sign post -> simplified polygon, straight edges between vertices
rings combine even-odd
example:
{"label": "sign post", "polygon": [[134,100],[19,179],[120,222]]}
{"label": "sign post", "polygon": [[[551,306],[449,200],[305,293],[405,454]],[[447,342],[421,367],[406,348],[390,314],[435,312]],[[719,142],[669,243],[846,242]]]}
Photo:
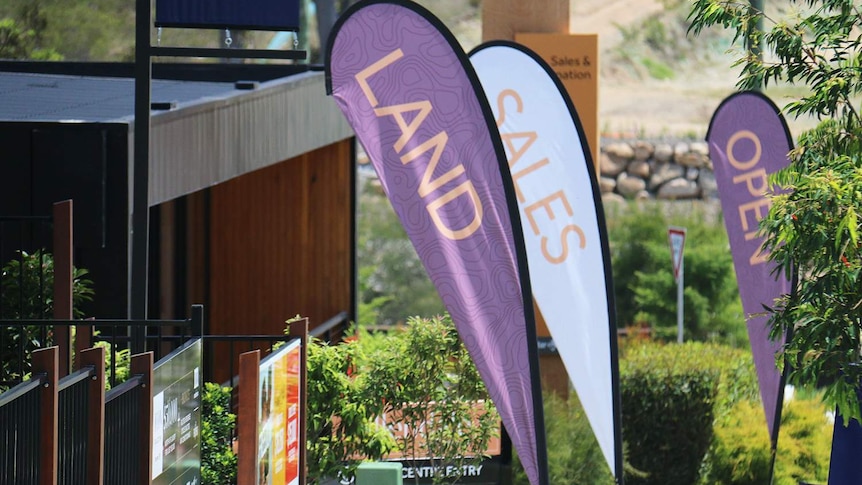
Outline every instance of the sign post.
{"label": "sign post", "polygon": [[677,283],[677,343],[683,343],[683,309],[684,269],[684,264],[683,255],[686,232],[686,228],[670,227],[668,231],[668,235],[671,252],[673,267],[674,278]]}

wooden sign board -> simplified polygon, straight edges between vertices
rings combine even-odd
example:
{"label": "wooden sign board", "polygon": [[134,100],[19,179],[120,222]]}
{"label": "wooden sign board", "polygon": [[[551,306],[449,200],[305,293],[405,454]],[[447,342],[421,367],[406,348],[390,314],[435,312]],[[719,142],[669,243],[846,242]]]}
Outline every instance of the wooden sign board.
{"label": "wooden sign board", "polygon": [[598,34],[522,33],[516,33],[515,41],[533,50],[547,62],[557,75],[566,89],[576,108],[588,142],[597,174],[599,173],[599,156],[600,150],[598,120],[598,89],[599,65]]}

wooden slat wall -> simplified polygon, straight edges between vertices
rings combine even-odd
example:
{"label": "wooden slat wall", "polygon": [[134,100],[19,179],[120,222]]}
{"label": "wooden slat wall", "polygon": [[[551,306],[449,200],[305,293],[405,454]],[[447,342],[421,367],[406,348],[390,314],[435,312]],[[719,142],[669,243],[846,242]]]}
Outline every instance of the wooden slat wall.
{"label": "wooden slat wall", "polygon": [[312,328],[340,311],[349,310],[351,285],[351,251],[350,222],[352,217],[350,175],[354,168],[351,157],[351,140],[345,140],[215,186],[211,189],[210,220],[209,332],[213,334],[282,334],[286,320],[298,314],[309,319]]}

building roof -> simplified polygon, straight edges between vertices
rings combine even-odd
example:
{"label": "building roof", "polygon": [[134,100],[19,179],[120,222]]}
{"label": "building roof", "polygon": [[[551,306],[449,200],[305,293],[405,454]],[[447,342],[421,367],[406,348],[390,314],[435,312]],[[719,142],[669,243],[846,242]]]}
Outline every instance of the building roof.
{"label": "building roof", "polygon": [[[0,72],[0,121],[49,121],[106,122],[131,120],[134,112],[134,79],[128,78],[72,76],[65,75],[30,73]],[[151,102],[167,102],[179,105],[212,97],[224,97],[236,92],[234,83],[166,80],[153,80],[151,87]]]}
{"label": "building roof", "polygon": [[[220,64],[209,63],[194,65],[153,65],[151,102],[176,103],[171,109],[150,111],[149,204],[154,205],[214,185],[244,174],[306,153],[353,136],[353,132],[333,100],[325,94],[324,74],[315,70],[286,65]],[[96,123],[119,122],[129,125],[129,147],[133,144],[134,122],[134,82],[132,64],[105,64],[45,63],[2,61],[0,65],[0,123],[55,122]]]}

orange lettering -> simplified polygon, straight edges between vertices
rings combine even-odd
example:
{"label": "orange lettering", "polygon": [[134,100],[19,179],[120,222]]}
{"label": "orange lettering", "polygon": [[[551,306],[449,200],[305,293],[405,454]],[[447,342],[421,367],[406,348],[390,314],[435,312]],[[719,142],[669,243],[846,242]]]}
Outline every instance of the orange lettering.
{"label": "orange lettering", "polygon": [[[755,166],[759,161],[761,156],[762,150],[761,144],[759,138],[752,132],[748,130],[742,130],[733,134],[727,142],[726,151],[728,159],[732,166],[742,171],[747,170]],[[737,160],[734,154],[734,145],[742,139],[749,139],[755,144],[755,153],[750,160],[744,161],[745,162]]]}
{"label": "orange lettering", "polygon": [[[736,184],[745,181],[749,192],[752,196],[764,196],[767,188],[767,175],[765,169],[761,168],[761,169],[756,170],[739,175],[732,178],[733,183]],[[760,186],[755,186],[754,182],[758,181],[760,182]]]}
{"label": "orange lettering", "polygon": [[355,77],[365,95],[372,107],[376,107],[379,102],[367,82],[368,78],[377,73],[394,62],[403,57],[403,53],[400,48],[395,50],[381,59],[367,67],[355,75]]}
{"label": "orange lettering", "polygon": [[521,203],[525,202],[525,197],[520,189],[518,183],[519,179],[533,172],[546,165],[548,165],[549,161],[547,158],[545,158],[537,162],[518,172],[511,174],[513,183],[518,201]]}
{"label": "orange lettering", "polygon": [[754,216],[754,227],[766,215],[763,209],[768,210],[772,202],[769,199],[759,199],[740,205],[738,209],[742,225],[743,231],[748,231],[750,226],[748,218],[745,214],[751,212]]}
{"label": "orange lettering", "polygon": [[579,248],[583,250],[586,246],[586,241],[584,232],[579,226],[572,224],[565,227],[561,234],[562,253],[558,256],[551,255],[547,247],[548,238],[543,236],[541,243],[542,254],[551,264],[559,264],[564,262],[568,258],[569,250],[566,235],[571,232],[575,232],[579,239]]}
{"label": "orange lettering", "polygon": [[[400,152],[411,137],[412,138],[418,128],[432,110],[432,104],[428,101],[418,101],[420,102],[407,103],[375,109],[376,116],[393,116],[400,129],[402,134],[394,145],[396,152]],[[404,118],[403,114],[418,111],[418,112],[411,122],[407,123]]]}
{"label": "orange lettering", "polygon": [[535,235],[540,235],[540,230],[532,213],[541,208],[544,208],[549,220],[554,220],[556,216],[551,205],[554,200],[558,200],[562,203],[565,210],[569,216],[573,215],[573,212],[563,191],[558,191],[546,197],[535,203],[528,206],[524,209],[526,215],[529,221]]}
{"label": "orange lettering", "polygon": [[[470,236],[481,227],[483,215],[483,209],[477,193],[471,181],[468,180],[427,205],[427,209],[433,221],[436,228],[440,231],[442,235],[452,240],[460,240]],[[469,196],[471,202],[474,210],[474,216],[472,221],[468,225],[463,228],[457,229],[449,228],[442,219],[439,214],[439,210],[448,203],[465,194]]]}
{"label": "orange lettering", "polygon": [[498,96],[497,101],[498,105],[498,109],[500,113],[500,118],[496,122],[499,129],[505,121],[505,110],[504,101],[506,97],[511,97],[515,99],[517,107],[517,112],[521,113],[523,108],[523,104],[521,99],[517,92],[511,89],[504,89]]}
{"label": "orange lettering", "polygon": [[444,130],[433,137],[407,153],[401,157],[402,163],[406,165],[417,158],[424,153],[433,148],[433,152],[430,160],[424,172],[419,188],[418,192],[421,197],[425,197],[446,183],[454,179],[465,172],[464,166],[460,164],[454,167],[439,177],[434,180],[433,175],[448,140],[448,136]]}

